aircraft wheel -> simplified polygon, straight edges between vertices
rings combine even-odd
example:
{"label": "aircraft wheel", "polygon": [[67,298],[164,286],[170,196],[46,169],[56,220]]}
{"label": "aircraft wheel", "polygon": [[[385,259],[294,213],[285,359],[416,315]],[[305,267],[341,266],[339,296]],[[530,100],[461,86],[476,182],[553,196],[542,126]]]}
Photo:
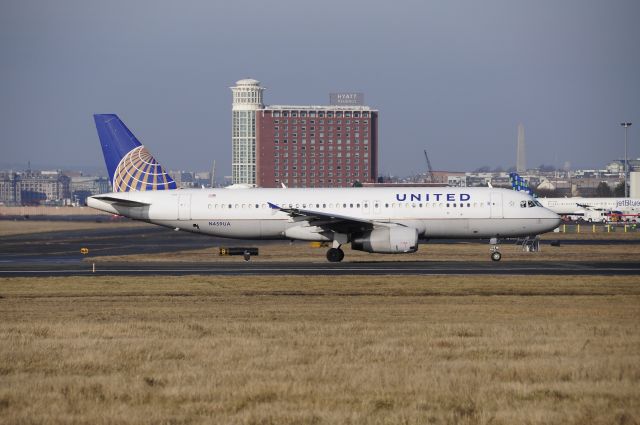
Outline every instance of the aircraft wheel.
{"label": "aircraft wheel", "polygon": [[497,251],[491,253],[491,259],[494,261],[500,261],[501,259],[501,253]]}
{"label": "aircraft wheel", "polygon": [[326,256],[328,261],[331,262],[338,262],[342,261],[344,257],[344,253],[341,249],[337,248],[330,248],[327,252]]}

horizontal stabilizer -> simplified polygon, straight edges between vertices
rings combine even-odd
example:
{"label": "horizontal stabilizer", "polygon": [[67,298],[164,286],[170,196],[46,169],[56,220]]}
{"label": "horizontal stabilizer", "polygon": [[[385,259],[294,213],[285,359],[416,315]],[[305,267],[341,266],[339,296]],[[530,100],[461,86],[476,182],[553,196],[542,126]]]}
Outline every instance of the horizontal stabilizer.
{"label": "horizontal stabilizer", "polygon": [[118,198],[111,196],[103,196],[97,195],[99,196],[92,196],[92,198],[102,201],[107,202],[113,205],[119,206],[132,207],[143,207],[151,205],[148,203],[131,200]]}

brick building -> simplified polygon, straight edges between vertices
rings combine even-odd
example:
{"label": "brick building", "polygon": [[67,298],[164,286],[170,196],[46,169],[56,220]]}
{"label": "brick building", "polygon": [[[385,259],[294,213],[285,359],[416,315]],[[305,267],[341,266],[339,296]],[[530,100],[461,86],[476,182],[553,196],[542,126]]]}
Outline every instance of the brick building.
{"label": "brick building", "polygon": [[255,184],[260,187],[280,187],[282,183],[289,187],[348,187],[357,183],[376,182],[378,154],[378,111],[364,105],[319,105],[311,106],[289,105],[262,105],[262,88],[256,80],[239,80],[232,89],[234,95],[233,118],[233,183]]}

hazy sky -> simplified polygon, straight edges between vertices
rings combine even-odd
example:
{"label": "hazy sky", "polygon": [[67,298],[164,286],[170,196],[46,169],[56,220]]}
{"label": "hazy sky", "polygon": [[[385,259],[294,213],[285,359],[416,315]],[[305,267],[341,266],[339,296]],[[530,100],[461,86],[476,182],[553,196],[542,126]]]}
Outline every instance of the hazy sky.
{"label": "hazy sky", "polygon": [[635,122],[629,132],[629,156],[640,157],[640,2],[636,0],[519,0],[364,1],[326,0],[322,2],[287,1],[183,1],[3,0],[0,5],[0,166],[31,163],[57,167],[104,166],[91,114],[116,112],[167,169],[206,170],[216,158],[219,176],[231,174],[231,87],[237,79],[251,77],[263,82],[266,104],[327,104],[329,91],[364,91],[367,104],[380,110],[380,172],[404,175],[426,169],[422,149],[427,148],[435,169],[466,170],[483,166],[514,166],[518,121],[525,125],[528,166],[547,164],[561,166],[568,160],[573,167],[601,167],[608,161],[624,154],[624,133],[619,123],[624,120]]}

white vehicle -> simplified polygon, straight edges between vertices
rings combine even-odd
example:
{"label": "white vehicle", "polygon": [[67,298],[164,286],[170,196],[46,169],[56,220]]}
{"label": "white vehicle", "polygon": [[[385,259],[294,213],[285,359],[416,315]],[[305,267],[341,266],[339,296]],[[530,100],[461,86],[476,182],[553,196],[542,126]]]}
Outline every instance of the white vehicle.
{"label": "white vehicle", "polygon": [[585,221],[589,222],[600,223],[606,223],[610,220],[611,212],[606,210],[598,209],[588,209],[580,218]]}
{"label": "white vehicle", "polygon": [[90,197],[87,203],[92,208],[176,229],[220,237],[244,239],[277,239],[332,242],[332,246],[327,252],[327,260],[338,263],[345,257],[340,245],[351,243],[352,249],[378,253],[408,253],[418,251],[418,239],[453,238],[490,238],[491,258],[499,262],[501,255],[496,245],[498,238],[533,236],[550,231],[559,225],[560,218],[526,194],[504,189],[482,188],[418,188],[414,187],[382,188],[268,189],[257,188],[237,189],[177,189],[174,181],[120,120],[116,115],[106,114],[94,116],[114,192]]}

